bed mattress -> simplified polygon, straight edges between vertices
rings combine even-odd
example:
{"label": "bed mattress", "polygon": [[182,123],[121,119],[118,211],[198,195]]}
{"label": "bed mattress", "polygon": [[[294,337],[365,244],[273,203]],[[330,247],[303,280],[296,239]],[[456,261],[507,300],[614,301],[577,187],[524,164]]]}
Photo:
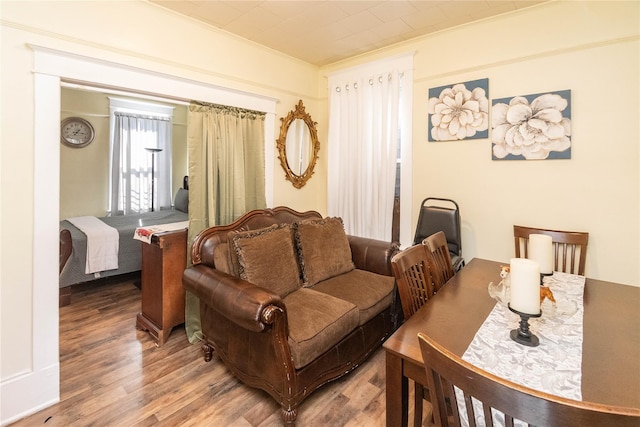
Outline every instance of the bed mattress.
{"label": "bed mattress", "polygon": [[70,230],[72,240],[72,253],[60,274],[59,283],[60,288],[75,284],[87,282],[100,278],[129,273],[141,270],[141,248],[142,242],[133,238],[136,227],[158,225],[184,221],[188,221],[188,214],[178,210],[164,210],[134,215],[104,217],[99,219],[108,225],[117,229],[119,233],[118,269],[105,271],[95,274],[85,274],[86,254],[86,235],[67,220],[60,221],[60,228]]}

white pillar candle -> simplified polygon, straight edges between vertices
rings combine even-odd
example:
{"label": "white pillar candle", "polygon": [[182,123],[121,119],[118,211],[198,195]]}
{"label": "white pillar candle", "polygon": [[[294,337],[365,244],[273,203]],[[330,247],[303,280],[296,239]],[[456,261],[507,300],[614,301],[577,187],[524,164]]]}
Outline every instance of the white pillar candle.
{"label": "white pillar candle", "polygon": [[539,314],[540,310],[540,269],[538,263],[529,259],[519,258],[512,258],[510,261],[510,307],[515,310],[523,313],[532,314]]}
{"label": "white pillar candle", "polygon": [[538,262],[541,274],[549,274],[553,273],[553,245],[551,236],[539,234],[530,234],[529,236],[528,259]]}

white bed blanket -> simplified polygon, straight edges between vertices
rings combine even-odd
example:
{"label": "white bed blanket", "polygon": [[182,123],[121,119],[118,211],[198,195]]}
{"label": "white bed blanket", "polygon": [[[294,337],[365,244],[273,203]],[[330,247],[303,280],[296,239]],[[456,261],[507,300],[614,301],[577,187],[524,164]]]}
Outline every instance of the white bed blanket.
{"label": "white bed blanket", "polygon": [[91,216],[83,216],[66,219],[87,235],[87,252],[86,259],[85,274],[91,274],[99,272],[118,268],[119,235],[117,230],[95,217]]}

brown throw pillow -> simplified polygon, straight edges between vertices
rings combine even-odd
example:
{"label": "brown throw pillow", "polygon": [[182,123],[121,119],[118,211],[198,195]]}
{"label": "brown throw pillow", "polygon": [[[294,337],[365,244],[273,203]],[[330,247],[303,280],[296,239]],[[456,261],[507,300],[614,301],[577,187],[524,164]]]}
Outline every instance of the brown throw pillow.
{"label": "brown throw pillow", "polygon": [[275,224],[266,228],[241,232],[234,235],[231,241],[234,249],[236,251],[239,265],[239,274],[242,279],[270,290],[283,298],[290,293],[300,288],[301,282],[293,240],[293,231],[290,224],[279,225]]}
{"label": "brown throw pillow", "polygon": [[352,255],[348,239],[345,232],[342,219],[338,217],[300,221],[294,224],[296,243],[298,250],[304,285],[310,287],[321,281],[350,271],[355,268],[352,259]]}
{"label": "brown throw pillow", "polygon": [[216,269],[228,274],[238,277],[237,266],[234,270],[234,266],[232,263],[230,252],[235,252],[229,250],[230,246],[228,243],[219,243],[215,248],[213,253],[214,263]]}
{"label": "brown throw pillow", "polygon": [[[232,230],[227,233],[227,240],[229,247],[229,263],[231,270],[236,277],[241,277],[239,272],[240,268],[238,258],[236,246],[234,245],[233,240],[234,236],[240,235],[244,235],[253,232],[246,230],[241,229],[239,230]],[[253,230],[254,232],[258,230]]]}

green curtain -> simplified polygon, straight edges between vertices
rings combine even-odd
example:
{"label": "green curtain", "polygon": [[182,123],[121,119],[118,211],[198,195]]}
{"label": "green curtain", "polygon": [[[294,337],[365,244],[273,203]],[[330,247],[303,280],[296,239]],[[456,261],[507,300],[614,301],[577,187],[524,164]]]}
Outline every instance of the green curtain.
{"label": "green curtain", "polygon": [[[248,211],[266,208],[265,188],[264,133],[265,113],[219,105],[192,101],[189,107],[187,137],[189,168],[189,224],[188,243],[190,248],[194,238],[199,232],[210,226],[229,224]],[[189,341],[194,344],[202,338],[200,322],[199,301],[193,294],[186,292],[186,330]]]}

